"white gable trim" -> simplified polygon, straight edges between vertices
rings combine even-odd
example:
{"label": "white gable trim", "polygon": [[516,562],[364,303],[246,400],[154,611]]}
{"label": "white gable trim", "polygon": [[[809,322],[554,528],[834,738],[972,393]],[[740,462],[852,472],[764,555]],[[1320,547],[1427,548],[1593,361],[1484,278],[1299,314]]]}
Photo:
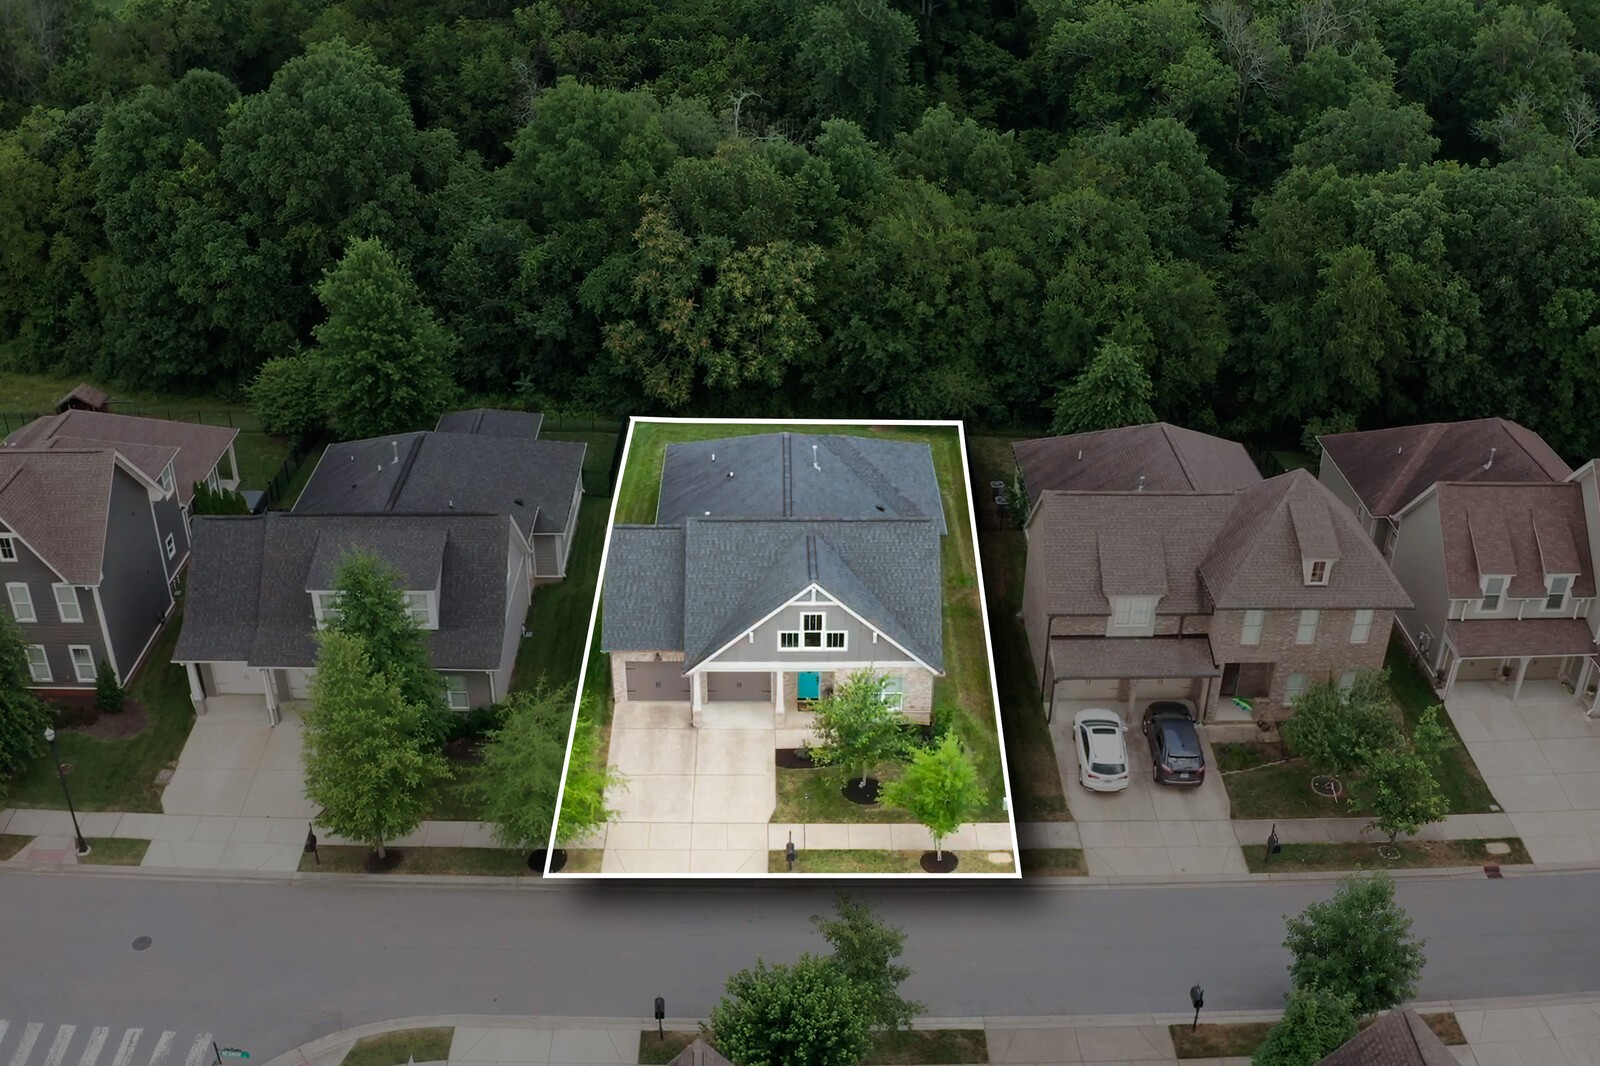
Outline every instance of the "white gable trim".
{"label": "white gable trim", "polygon": [[[919,657],[889,636],[816,582],[812,582],[794,596],[742,631],[735,637],[702,658],[689,673],[698,673],[703,666],[710,663],[734,645],[746,639],[747,634],[761,627],[788,608],[813,606],[822,603],[840,608],[873,633],[875,641],[881,639],[904,654],[908,660],[937,676],[943,676],[940,671],[935,670]],[[788,663],[769,667],[773,669],[798,667],[802,664]]]}

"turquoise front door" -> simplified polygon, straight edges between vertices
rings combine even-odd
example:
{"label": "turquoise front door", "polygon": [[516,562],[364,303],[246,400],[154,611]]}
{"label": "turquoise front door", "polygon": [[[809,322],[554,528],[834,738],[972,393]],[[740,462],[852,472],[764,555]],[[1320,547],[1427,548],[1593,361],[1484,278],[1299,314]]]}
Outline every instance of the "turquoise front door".
{"label": "turquoise front door", "polygon": [[820,672],[802,672],[797,675],[797,695],[799,700],[816,700],[820,698]]}

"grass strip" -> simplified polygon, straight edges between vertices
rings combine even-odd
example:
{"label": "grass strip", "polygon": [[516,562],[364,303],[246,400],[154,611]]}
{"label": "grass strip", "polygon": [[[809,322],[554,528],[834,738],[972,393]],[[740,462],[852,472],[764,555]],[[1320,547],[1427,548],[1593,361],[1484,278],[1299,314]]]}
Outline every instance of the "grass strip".
{"label": "grass strip", "polygon": [[138,839],[89,837],[85,841],[90,845],[91,851],[89,855],[78,857],[79,864],[126,866],[138,866],[142,863],[151,841]]}
{"label": "grass strip", "polygon": [[[534,874],[527,865],[527,853],[498,848],[392,847],[387,851],[396,861],[375,875],[399,874],[471,876],[529,876]],[[361,846],[341,845],[320,846],[320,865],[313,854],[303,854],[299,868],[301,872],[366,874],[369,849]]]}
{"label": "grass strip", "polygon": [[[1283,844],[1280,854],[1267,856],[1265,843],[1242,847],[1249,871],[1258,873],[1285,872],[1370,871],[1374,870],[1458,867],[1492,864],[1505,866],[1528,864],[1532,861],[1520,838],[1505,838],[1500,840],[1476,839],[1445,841],[1417,840],[1399,842],[1395,846],[1400,856],[1391,860],[1380,856],[1378,843],[1309,843]],[[1509,845],[1509,854],[1491,855],[1486,848],[1491,842]]]}
{"label": "grass strip", "polygon": [[[926,875],[919,864],[924,851],[893,851],[862,849],[835,850],[821,849],[808,849],[799,852],[793,873],[804,874],[902,873]],[[1012,874],[1016,868],[1010,863],[997,863],[988,859],[986,851],[962,851],[953,853],[960,857],[955,873]],[[783,849],[769,851],[769,873],[789,873]]]}
{"label": "grass strip", "polygon": [[447,1061],[454,1033],[452,1027],[401,1030],[362,1038],[355,1043],[342,1061],[342,1066],[404,1066],[413,1059],[418,1063]]}

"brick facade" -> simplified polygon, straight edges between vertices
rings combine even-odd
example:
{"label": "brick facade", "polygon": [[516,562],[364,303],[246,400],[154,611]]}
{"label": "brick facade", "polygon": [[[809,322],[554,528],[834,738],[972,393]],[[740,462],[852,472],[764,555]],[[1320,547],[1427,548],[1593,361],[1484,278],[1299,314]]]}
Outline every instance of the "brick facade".
{"label": "brick facade", "polygon": [[1383,668],[1394,611],[1375,610],[1366,642],[1355,644],[1350,641],[1355,610],[1320,610],[1314,642],[1300,645],[1297,640],[1301,612],[1297,610],[1265,610],[1259,644],[1240,644],[1245,611],[1223,609],[1212,616],[1209,639],[1217,663],[1265,663],[1273,666],[1266,696],[1249,697],[1257,720],[1282,720],[1293,712],[1285,705],[1285,691],[1290,674],[1305,673],[1307,685],[1339,677],[1344,672]]}

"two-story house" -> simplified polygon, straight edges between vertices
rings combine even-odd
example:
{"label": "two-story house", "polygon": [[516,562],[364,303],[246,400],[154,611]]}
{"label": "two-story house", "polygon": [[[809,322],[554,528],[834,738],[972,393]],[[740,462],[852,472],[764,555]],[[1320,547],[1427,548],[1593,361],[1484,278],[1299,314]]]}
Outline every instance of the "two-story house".
{"label": "two-story house", "polygon": [[1023,618],[1047,714],[1063,701],[1125,702],[1131,713],[1140,701],[1160,698],[1189,700],[1204,719],[1250,716],[1261,722],[1286,718],[1297,696],[1313,683],[1334,679],[1349,684],[1358,671],[1381,667],[1393,613],[1411,602],[1351,515],[1308,472],[1295,471],[1231,491],[1041,491],[1029,517]]}
{"label": "two-story house", "polygon": [[926,723],[931,715],[933,682],[944,671],[940,545],[946,527],[930,448],[925,444],[833,435],[775,433],[667,446],[655,524],[613,528],[604,580],[601,649],[609,654],[615,702],[688,703],[697,726],[707,702],[742,703],[782,724],[786,712],[824,696],[839,678],[866,668],[886,677],[886,690],[908,718]]}
{"label": "two-story house", "polygon": [[1236,442],[1165,423],[1149,424],[1014,442],[1012,450],[1031,504],[1045,491],[1230,491],[1258,483],[1263,479],[1244,447]]}
{"label": "two-story house", "polygon": [[1446,697],[1461,683],[1490,680],[1506,682],[1515,702],[1528,680],[1560,679],[1591,702],[1600,673],[1593,661],[1600,612],[1595,612],[1594,519],[1599,516],[1591,467],[1574,473],[1536,433],[1499,418],[1323,436],[1322,480],[1352,510],[1384,552],[1415,604],[1397,614],[1396,625]]}
{"label": "two-story house", "polygon": [[160,483],[118,450],[98,447],[88,449],[0,447],[0,579],[10,617],[18,623],[26,649],[30,687],[44,691],[82,692],[93,688],[100,663],[109,664],[122,684],[140,667],[174,605],[172,587],[179,563],[176,537],[183,534],[178,502],[170,486],[171,450],[163,460],[148,448],[140,457],[169,477]]}

